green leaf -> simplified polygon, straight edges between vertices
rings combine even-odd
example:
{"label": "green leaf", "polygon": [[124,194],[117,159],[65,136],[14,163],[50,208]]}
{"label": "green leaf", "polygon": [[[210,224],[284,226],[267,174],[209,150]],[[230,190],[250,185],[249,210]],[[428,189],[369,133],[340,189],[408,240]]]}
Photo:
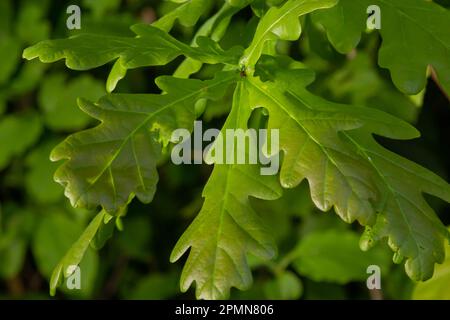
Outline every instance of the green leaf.
{"label": "green leaf", "polygon": [[33,61],[22,66],[17,76],[12,79],[10,86],[6,89],[6,93],[8,97],[13,97],[24,94],[32,90],[42,81],[43,75],[47,67],[38,61]]}
{"label": "green leaf", "polygon": [[420,108],[416,106],[410,97],[400,92],[392,85],[391,81],[386,81],[380,77],[375,65],[371,61],[369,55],[359,50],[354,59],[350,60],[333,74],[322,82],[331,92],[334,98],[339,101],[346,100],[352,104],[361,105],[377,108],[413,124],[417,118]]}
{"label": "green leaf", "polygon": [[303,286],[301,281],[296,275],[289,271],[285,271],[274,279],[269,281],[265,283],[264,288],[265,295],[267,299],[274,300],[295,300],[299,299],[302,294],[303,290]]}
{"label": "green leaf", "polygon": [[280,174],[281,184],[287,188],[296,187],[305,177],[309,182],[313,201],[320,210],[327,211],[334,206],[337,213],[343,220],[350,223],[357,220],[364,225],[375,221],[376,214],[370,202],[377,198],[376,187],[370,184],[370,169],[339,136],[338,132],[352,130],[365,125],[381,135],[401,138],[417,136],[417,131],[404,122],[373,109],[343,105],[332,103],[310,93],[305,88],[313,79],[313,74],[305,70],[298,70],[289,74],[283,81],[281,72],[273,69],[277,74],[276,82],[262,82],[257,78],[249,78],[251,99],[251,104],[263,106],[269,111],[269,129],[280,128],[280,148],[285,155]]}
{"label": "green leaf", "polygon": [[411,278],[424,280],[430,278],[433,272],[434,263],[443,261],[444,256],[443,241],[449,234],[436,215],[423,198],[422,193],[429,193],[450,203],[450,185],[431,172],[381,147],[372,137],[373,133],[390,138],[403,139],[416,138],[419,132],[407,123],[375,109],[335,104],[322,99],[309,93],[304,87],[312,81],[311,75],[303,70],[291,71],[283,71],[272,65],[274,59],[266,59],[266,67],[263,62],[260,67],[275,74],[274,82],[260,82],[258,78],[249,78],[254,96],[250,100],[252,104],[265,107],[269,112],[269,128],[280,128],[280,148],[285,155],[280,174],[281,184],[285,187],[294,187],[306,178],[310,185],[312,199],[319,210],[328,211],[333,207],[338,215],[346,222],[357,220],[363,225],[376,226],[368,231],[362,247],[367,248],[378,238],[389,237],[389,243],[396,257],[407,257],[405,268]]}
{"label": "green leaf", "polygon": [[[60,259],[58,263],[51,274],[50,283],[50,294],[54,296],[57,288],[65,278],[69,277],[73,272],[75,266],[79,266],[85,256],[87,260],[92,251],[87,250],[96,233],[103,221],[105,212],[101,211],[90,223],[75,243],[73,243],[77,235],[81,233],[80,229],[76,230],[71,222],[59,215],[54,215],[51,219],[49,225],[43,224],[44,228],[51,228],[50,230],[46,229],[38,231],[37,235],[35,252],[39,256],[42,266],[44,274],[49,275],[50,262],[52,267],[58,262],[54,259]],[[95,256],[95,261],[91,261],[92,257],[87,265],[80,265],[81,275],[81,284],[88,293],[92,290],[97,264],[97,256]],[[55,233],[59,236],[58,241],[55,241]],[[55,247],[54,250],[48,250],[49,247]],[[61,260],[61,255],[65,253]],[[52,246],[51,242],[55,243]],[[67,253],[66,250],[70,247]]]}
{"label": "green leaf", "polygon": [[[280,130],[279,148],[282,161],[279,176],[261,176],[259,165],[226,164],[216,163],[203,193],[204,203],[198,215],[173,249],[171,262],[189,252],[181,279],[181,290],[186,291],[195,281],[196,297],[204,299],[228,298],[232,287],[246,290],[252,283],[250,266],[270,266],[277,277],[269,282],[258,281],[258,294],[278,298],[298,298],[302,289],[296,275],[283,271],[289,263],[290,253],[275,266],[257,259],[271,259],[276,252],[272,235],[276,236],[282,247],[292,246],[293,237],[279,237],[276,230],[269,231],[266,226],[275,223],[277,218],[263,220],[251,205],[254,198],[264,201],[280,198],[283,187],[293,189],[305,180],[310,188],[296,198],[300,201],[309,192],[314,205],[322,211],[334,210],[346,223],[357,221],[367,229],[359,243],[361,249],[371,248],[378,239],[387,238],[397,264],[404,260],[407,273],[412,279],[423,280],[431,278],[435,263],[444,261],[444,241],[450,235],[422,195],[426,193],[450,202],[450,185],[426,169],[387,150],[376,141],[373,135],[396,139],[410,139],[419,137],[418,131],[407,123],[378,109],[412,120],[399,110],[405,99],[382,81],[371,70],[355,75],[365,64],[357,59],[348,63],[349,68],[335,74],[339,87],[327,87],[344,102],[348,95],[355,106],[330,102],[305,89],[314,81],[314,73],[304,69],[302,63],[275,54],[289,51],[288,41],[298,40],[302,30],[299,17],[323,8],[314,20],[324,25],[333,44],[348,51],[356,46],[364,29],[368,4],[379,4],[382,9],[382,37],[379,64],[390,69],[395,84],[408,94],[424,88],[427,65],[432,65],[445,89],[449,89],[450,80],[447,76],[449,49],[447,31],[448,11],[429,1],[341,0],[271,0],[264,1],[229,0],[197,30],[191,28],[217,1],[172,0],[180,5],[152,25],[135,25],[129,37],[122,33],[121,25],[109,35],[103,34],[78,34],[67,39],[43,41],[23,51],[24,58],[51,62],[64,59],[69,68],[83,70],[114,62],[107,83],[107,90],[112,91],[128,69],[149,66],[166,65],[181,55],[186,58],[175,72],[175,76],[209,78],[215,73],[213,80],[192,80],[163,76],[155,80],[162,94],[110,94],[93,103],[81,98],[78,103],[83,111],[100,122],[96,127],[73,134],[53,150],[52,160],[65,160],[54,175],[74,207],[103,208],[55,269],[50,280],[51,293],[81,260],[90,244],[97,249],[112,235],[114,224],[122,231],[121,217],[134,197],[146,203],[152,201],[158,178],[156,167],[167,155],[173,130],[183,128],[191,130],[195,119],[206,110],[205,117],[226,113],[230,87],[234,89],[232,109],[221,131],[259,127]],[[387,264],[385,257],[377,251],[361,252],[356,234],[344,228],[318,234],[317,225],[334,225],[310,220],[304,213],[300,219],[307,221],[299,232],[305,237],[299,246],[295,268],[311,278],[341,283],[366,279],[365,266],[378,259],[381,265]],[[61,85],[65,79],[49,78],[41,93],[46,123],[53,129],[73,130],[86,125],[89,118],[78,113],[83,121],[72,114],[60,119],[54,107],[62,102],[69,105],[75,95],[84,94],[94,87],[92,83],[68,90],[73,84]],[[3,117],[0,123],[0,141],[6,141],[0,152],[0,170],[14,157],[23,154],[39,135],[40,129],[31,138],[30,125],[13,125],[26,115]],[[131,257],[147,261],[148,255],[141,249],[148,246],[147,220],[132,218],[126,225],[118,244]],[[243,29],[227,31],[233,16],[249,3],[262,19],[253,16]],[[69,223],[53,223],[39,227],[39,242],[46,243],[51,232],[62,239]],[[196,33],[189,46],[168,34],[177,20],[188,27],[184,34]],[[0,89],[2,106],[19,91],[37,85],[35,76],[31,83]],[[28,22],[16,29],[25,42],[42,35],[42,23],[33,30]],[[43,274],[49,271],[44,261],[53,260],[52,254],[37,245],[32,251]],[[22,15],[40,23],[46,8],[33,5]],[[165,283],[155,275],[138,290],[139,294]],[[322,47],[314,36],[325,36],[317,24],[311,25],[310,46]],[[118,3],[108,0],[91,6],[99,17],[109,5]],[[12,63],[0,70],[5,84],[17,67]],[[323,52],[332,73],[345,57],[331,63],[332,56]],[[278,229],[289,230],[290,216],[284,215]],[[42,157],[39,149],[29,157],[28,167]],[[228,44],[246,44],[255,29],[253,39],[245,50]],[[155,295],[172,296],[168,287]],[[13,143],[9,137],[28,135]],[[226,34],[229,38],[222,41],[225,51],[217,43]],[[9,20],[5,20],[5,34],[9,35]],[[210,108],[206,100],[221,101]],[[16,170],[7,178],[18,180]],[[359,92],[365,82],[370,90]],[[199,72],[204,63],[221,65],[205,67]],[[329,255],[316,256],[321,249]],[[305,211],[294,208],[292,214]],[[374,99],[381,95],[390,99]],[[170,204],[171,212],[178,207]]]}
{"label": "green leaf", "polygon": [[11,32],[13,13],[13,7],[10,0],[5,0],[0,2],[0,39],[4,39],[9,36]]}
{"label": "green leaf", "polygon": [[291,41],[299,39],[301,32],[301,25],[298,17],[319,9],[328,8],[336,4],[337,0],[288,0],[282,7],[272,7],[261,19],[259,23],[252,42],[249,47],[245,50],[244,55],[241,59],[241,64],[251,68],[255,66],[259,58],[263,52],[264,46],[267,41],[279,39]]}
{"label": "green leaf", "polygon": [[[10,115],[0,118],[0,141],[2,141],[2,145],[0,149],[0,169],[6,168],[12,158],[20,155],[32,145],[33,145],[40,135],[42,130],[42,124],[38,115],[34,113],[28,113],[21,115]],[[12,136],[16,139],[11,139]]]}
{"label": "green leaf", "polygon": [[406,256],[405,268],[408,275],[415,280],[427,280],[433,275],[434,263],[442,263],[445,257],[443,240],[449,239],[449,234],[445,227],[423,197],[424,192],[450,202],[450,185],[440,177],[426,169],[380,146],[371,135],[366,132],[356,131],[344,134],[344,139],[353,145],[355,149],[372,167],[372,175],[381,193],[381,198],[376,204],[378,215],[376,225],[372,228],[367,228],[362,244],[363,249],[371,247],[375,241],[381,237],[389,237],[389,245],[395,251],[394,260],[400,261]]}
{"label": "green leaf", "polygon": [[18,238],[13,241],[6,246],[0,244],[0,256],[2,263],[0,266],[0,277],[4,279],[9,279],[14,277],[20,272],[25,260],[27,245],[26,241],[22,238]]}
{"label": "green leaf", "polygon": [[6,204],[0,211],[1,224],[0,235],[0,261],[2,262],[0,265],[0,277],[4,279],[11,279],[17,276],[23,267],[26,257],[27,249],[29,240],[29,236],[34,226],[34,212],[26,208],[18,208],[14,205]]}
{"label": "green leaf", "polygon": [[412,299],[419,300],[450,300],[450,289],[448,285],[450,281],[450,245],[446,244],[446,259],[441,265],[437,265],[435,272],[432,278],[425,282],[417,283],[415,287],[412,295]]}
{"label": "green leaf", "polygon": [[389,267],[389,256],[387,251],[379,248],[366,252],[362,252],[359,247],[359,236],[354,232],[347,230],[328,230],[310,233],[305,238],[301,239],[295,251],[294,267],[298,273],[315,281],[322,282],[322,281],[343,284],[353,281],[364,281],[369,276],[366,271],[368,266],[373,265],[379,266],[383,275],[386,275]]}
{"label": "green leaf", "polygon": [[45,19],[50,0],[43,0],[38,2],[31,0],[24,0],[21,3],[20,11],[19,9],[17,18],[16,16],[15,31],[19,39],[28,44],[39,41],[48,37],[50,32],[50,26],[49,21]]}
{"label": "green leaf", "polygon": [[21,48],[20,41],[12,37],[7,37],[0,40],[0,58],[2,62],[0,65],[0,84],[2,85],[6,83],[15,70],[17,66],[20,61],[19,56]]}
{"label": "green leaf", "polygon": [[[68,159],[55,173],[55,180],[65,186],[65,193],[75,207],[96,208],[99,204],[110,213],[114,213],[126,204],[135,194],[144,204],[152,201],[157,181],[156,165],[160,157],[162,147],[170,142],[172,131],[178,128],[192,129],[194,119],[195,103],[198,99],[219,99],[225,90],[237,77],[235,72],[218,73],[215,79],[204,81],[161,77],[156,80],[158,87],[168,94],[114,94],[103,97],[95,104],[80,99],[79,104],[83,111],[102,122],[95,128],[77,133],[69,137],[52,151],[51,159],[55,161]],[[93,152],[96,156],[92,157]]]}
{"label": "green leaf", "polygon": [[450,91],[450,77],[448,71],[450,67],[450,35],[447,31],[450,27],[450,12],[442,7],[430,1],[418,0],[397,0],[393,1],[383,0],[340,0],[336,7],[320,12],[314,13],[315,20],[323,25],[327,30],[329,39],[338,51],[345,53],[353,49],[358,44],[362,31],[366,30],[367,8],[371,5],[378,5],[381,10],[381,28],[380,33],[383,39],[379,54],[379,65],[384,68],[388,68],[391,72],[393,82],[402,91],[408,94],[417,94],[425,87],[427,66],[431,65],[435,70],[442,85],[448,94]]}
{"label": "green leaf", "polygon": [[167,32],[171,30],[176,20],[180,21],[180,24],[186,27],[190,27],[194,26],[202,15],[210,8],[214,1],[212,0],[172,0],[172,2],[180,3],[180,5],[163,16],[152,24],[154,26]]}
{"label": "green leaf", "polygon": [[[275,176],[260,176],[258,165],[238,165],[216,164],[203,192],[205,201],[199,214],[177,243],[171,255],[171,262],[177,261],[190,247],[189,256],[182,273],[181,280],[181,291],[186,291],[195,280],[196,284],[196,296],[200,299],[221,299],[228,298],[231,286],[243,290],[249,288],[252,281],[251,273],[246,260],[246,254],[250,252],[254,255],[267,259],[272,258],[276,251],[271,238],[258,215],[251,208],[249,200],[250,196],[266,200],[275,199],[281,196],[281,190]],[[234,94],[232,110],[222,130],[237,128],[246,129],[251,110],[247,105],[245,84],[240,81]]]}
{"label": "green leaf", "polygon": [[74,131],[84,128],[92,119],[80,110],[76,105],[76,101],[79,96],[89,100],[94,101],[98,100],[105,92],[101,83],[97,80],[88,75],[82,75],[66,83],[66,75],[59,73],[50,75],[45,78],[41,86],[38,99],[40,107],[43,111],[45,123],[51,129],[56,131],[59,130]]}
{"label": "green leaf", "polygon": [[207,37],[202,37],[197,40],[198,47],[191,47],[177,40],[165,32],[153,26],[142,24],[138,24],[130,27],[137,36],[135,38],[89,34],[80,34],[67,39],[51,40],[46,40],[26,49],[22,56],[29,60],[39,57],[42,62],[52,62],[62,59],[66,59],[66,65],[70,68],[76,70],[85,70],[100,66],[117,59],[116,65],[113,70],[112,76],[108,79],[108,91],[112,91],[117,83],[124,75],[127,69],[146,66],[165,65],[180,55],[184,55],[193,59],[212,64],[221,63],[235,65],[237,62],[242,50],[236,47],[224,52],[217,43]]}
{"label": "green leaf", "polygon": [[60,185],[59,185],[53,181],[53,174],[57,167],[57,164],[51,162],[49,159],[50,152],[57,143],[53,140],[44,143],[35,148],[26,158],[26,162],[28,170],[25,176],[25,184],[28,194],[37,201],[43,203],[53,203],[61,199],[63,195],[63,190]]}

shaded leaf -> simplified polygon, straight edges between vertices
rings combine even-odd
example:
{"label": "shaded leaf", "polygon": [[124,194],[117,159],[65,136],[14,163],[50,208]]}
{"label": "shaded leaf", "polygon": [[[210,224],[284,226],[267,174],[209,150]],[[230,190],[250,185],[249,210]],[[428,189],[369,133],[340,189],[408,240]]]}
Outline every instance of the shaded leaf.
{"label": "shaded leaf", "polygon": [[364,281],[370,275],[366,272],[369,265],[376,265],[380,267],[383,276],[387,275],[389,263],[389,257],[388,252],[379,248],[366,252],[362,252],[359,247],[359,236],[354,232],[347,230],[330,230],[326,231],[321,231],[308,234],[305,238],[301,239],[295,251],[296,258],[294,261],[294,266],[298,273],[315,281],[333,282],[343,284],[353,281]]}
{"label": "shaded leaf", "polygon": [[439,79],[446,92],[450,94],[450,62],[448,58],[450,54],[450,12],[442,7],[430,1],[418,0],[397,0],[393,1],[381,0],[340,0],[336,7],[320,12],[314,13],[315,20],[323,25],[327,30],[329,39],[338,51],[345,53],[353,49],[358,44],[362,31],[366,30],[367,8],[371,5],[378,5],[381,10],[381,28],[380,33],[383,39],[379,54],[379,66],[390,69],[393,81],[400,90],[408,94],[417,94],[425,87],[427,66],[431,65],[435,69]]}
{"label": "shaded leaf", "polygon": [[62,198],[63,194],[63,190],[60,185],[53,181],[53,174],[57,167],[57,164],[51,162],[49,158],[51,150],[58,143],[52,140],[36,147],[27,157],[26,162],[28,169],[25,178],[25,186],[30,196],[39,202],[44,203],[50,203],[55,202]]}
{"label": "shaded leaf", "polygon": [[[29,114],[17,115],[10,115],[0,118],[0,140],[2,144],[0,150],[0,170],[7,166],[12,158],[21,155],[28,148],[35,143],[42,131],[42,124],[38,115],[34,113],[27,113]],[[12,136],[16,139],[11,139]]]}
{"label": "shaded leaf", "polygon": [[289,271],[285,271],[274,279],[270,281],[265,283],[264,288],[265,295],[268,299],[273,300],[295,300],[299,299],[303,291],[303,286],[301,281],[296,275]]}
{"label": "shaded leaf", "polygon": [[[98,261],[97,255],[93,251],[85,253],[89,239],[89,230],[92,234],[92,225],[90,225],[81,238],[71,247],[72,244],[77,238],[82,231],[82,226],[77,222],[66,217],[60,210],[49,214],[41,219],[35,234],[33,244],[33,253],[39,269],[42,274],[50,280],[50,293],[54,295],[56,287],[55,283],[70,275],[70,273],[63,276],[69,266],[78,266],[85,255],[85,258],[80,266],[81,280],[81,290],[69,290],[65,285],[61,286],[65,293],[88,297],[92,291],[93,287],[93,282],[96,276]],[[52,271],[56,264],[60,272],[57,279]]]}
{"label": "shaded leaf", "polygon": [[60,73],[56,74],[52,74],[46,77],[43,82],[40,89],[38,101],[40,106],[43,111],[45,121],[47,126],[53,130],[65,130],[72,131],[84,128],[92,119],[80,110],[76,105],[77,98],[81,97],[88,100],[95,101],[99,99],[105,92],[101,83],[97,80],[87,75],[83,75],[67,82],[65,75]]}
{"label": "shaded leaf", "polygon": [[441,265],[437,265],[435,272],[432,278],[427,281],[423,282],[417,283],[415,287],[412,295],[412,299],[423,300],[450,300],[450,290],[448,284],[450,281],[450,245],[446,244],[446,259]]}

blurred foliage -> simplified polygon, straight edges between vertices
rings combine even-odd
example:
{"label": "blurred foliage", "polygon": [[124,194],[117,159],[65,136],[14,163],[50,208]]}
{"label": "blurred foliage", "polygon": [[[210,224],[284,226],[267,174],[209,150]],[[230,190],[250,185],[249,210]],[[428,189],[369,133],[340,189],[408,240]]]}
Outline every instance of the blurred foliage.
{"label": "blurred foliage", "polygon": [[[68,134],[93,125],[93,121],[76,107],[76,99],[80,96],[94,101],[105,93],[104,82],[109,71],[108,65],[83,74],[66,69],[62,63],[47,65],[35,61],[24,63],[20,57],[24,48],[42,39],[65,37],[81,31],[65,29],[66,9],[69,4],[78,3],[82,9],[82,31],[112,35],[132,35],[129,26],[137,22],[151,22],[162,13],[173,12],[174,3],[144,0],[93,0],[71,1],[1,0],[0,6],[0,299],[11,298],[47,299],[51,273],[97,212],[73,209],[63,194],[63,188],[52,180],[57,165],[49,161],[50,150]],[[263,218],[275,237],[279,250],[278,257],[273,261],[265,262],[250,256],[255,283],[249,291],[232,290],[232,299],[364,299],[373,297],[366,287],[366,266],[373,264],[381,266],[383,297],[389,299],[450,299],[450,251],[447,245],[447,259],[436,271],[432,280],[416,285],[403,273],[403,266],[393,264],[386,244],[365,252],[359,251],[357,231],[361,231],[359,226],[346,224],[335,218],[332,213],[320,213],[312,204],[307,183],[303,183],[276,201],[251,200],[253,207]],[[55,296],[59,299],[82,298],[162,299],[173,298],[194,298],[193,289],[180,295],[179,280],[182,264],[169,264],[169,256],[173,245],[202,205],[201,190],[211,171],[207,165],[181,168],[166,162],[159,167],[160,180],[154,201],[148,206],[133,202],[124,216],[110,220],[96,236],[93,246],[104,249],[100,251],[85,247],[86,254],[81,264],[81,290],[64,289]],[[379,68],[371,52],[381,44],[377,34],[367,33],[356,50],[350,55],[339,54],[328,43],[324,30],[307,17],[305,31],[300,41],[278,48],[300,59],[318,74],[317,80],[309,89],[333,101],[381,108],[414,124],[421,130],[424,139],[401,146],[391,142],[384,142],[392,149],[430,167],[445,178],[450,168],[448,149],[450,110],[448,101],[431,80],[425,90],[416,97],[407,96],[396,90],[385,70]],[[130,70],[127,77],[119,83],[117,92],[152,92],[156,90],[152,78],[175,71],[175,64],[162,67]],[[221,41],[223,48],[231,48],[237,40],[249,42],[256,26],[255,21],[242,14],[233,18],[233,22]],[[204,118],[212,127],[221,125],[230,107],[227,98],[206,104]],[[192,21],[183,21],[182,14],[173,13],[174,32],[178,39],[189,41],[193,35]],[[432,202],[444,222],[450,224],[450,210],[440,202]],[[269,6],[283,1],[254,1],[253,10],[259,16]],[[214,66],[202,68],[196,77],[205,78],[215,73]],[[212,10],[222,1],[210,1]],[[449,7],[448,1],[436,1]]]}

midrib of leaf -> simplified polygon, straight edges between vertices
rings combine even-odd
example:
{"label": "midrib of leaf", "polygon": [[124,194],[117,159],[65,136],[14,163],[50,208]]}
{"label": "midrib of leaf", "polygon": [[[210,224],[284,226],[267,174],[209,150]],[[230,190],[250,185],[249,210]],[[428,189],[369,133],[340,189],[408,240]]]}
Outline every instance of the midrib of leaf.
{"label": "midrib of leaf", "polygon": [[[215,284],[215,278],[217,267],[216,269],[217,263],[218,246],[219,240],[219,236],[222,232],[224,214],[228,212],[225,208],[228,201],[229,194],[228,189],[229,191],[229,184],[228,182],[230,178],[231,169],[235,166],[233,165],[227,165],[227,172],[225,185],[224,196],[223,200],[221,201],[219,225],[217,233],[215,239],[214,254],[213,271],[212,278],[213,286],[219,291]],[[242,94],[242,88],[243,82],[239,81],[236,87],[236,93]],[[233,127],[236,128],[239,123],[240,113],[238,108],[237,113],[236,120]],[[234,104],[237,101],[239,108],[241,107],[239,101],[242,100],[235,97]],[[231,257],[230,258],[232,261]]]}
{"label": "midrib of leaf", "polygon": [[[223,19],[230,17],[236,13],[242,8],[238,7],[231,7],[226,1],[218,12],[211,17],[202,25],[194,36],[191,42],[191,46],[196,46],[196,41],[199,37],[204,36],[208,36],[213,32],[213,28],[217,23]],[[211,35],[212,40],[217,42],[221,39],[216,39]]]}
{"label": "midrib of leaf", "polygon": [[113,191],[113,197],[114,195],[113,201],[115,205],[117,202],[117,195],[116,197],[117,191],[116,189],[114,177],[112,172],[111,167],[108,167],[108,171],[111,182],[112,187]]}
{"label": "midrib of leaf", "polygon": [[[89,186],[85,189],[84,193],[90,191],[91,189],[103,175],[108,168],[110,168],[112,164],[116,159],[130,139],[133,136],[145,126],[153,117],[175,105],[184,100],[187,100],[197,95],[203,91],[205,87],[201,87],[199,90],[193,92],[181,98],[171,102],[165,106],[162,107],[150,114],[125,138],[119,147],[105,166],[98,175],[94,178],[92,182],[89,182]],[[214,84],[210,88],[218,86],[229,81],[234,78],[234,75],[230,75],[224,79]],[[79,201],[83,195],[81,192],[79,196],[75,202],[75,206],[77,206]]]}
{"label": "midrib of leaf", "polygon": [[[226,178],[226,182],[225,186],[224,195],[225,195],[222,201],[221,200],[220,213],[219,224],[217,233],[215,239],[214,253],[213,270],[211,281],[214,288],[218,289],[215,284],[215,280],[216,272],[218,250],[219,236],[222,232],[224,213],[225,211],[226,213],[226,206],[228,198],[228,190],[229,184],[228,184],[230,173],[230,166],[228,166]],[[212,292],[210,296],[214,296]],[[205,281],[204,287],[207,283]]]}

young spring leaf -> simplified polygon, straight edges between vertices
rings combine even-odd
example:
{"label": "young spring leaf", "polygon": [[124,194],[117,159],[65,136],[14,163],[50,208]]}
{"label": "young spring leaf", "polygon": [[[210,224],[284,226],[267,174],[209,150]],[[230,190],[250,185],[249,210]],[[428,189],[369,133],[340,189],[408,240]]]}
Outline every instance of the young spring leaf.
{"label": "young spring leaf", "polygon": [[372,175],[381,193],[381,197],[376,204],[376,209],[378,213],[376,228],[369,228],[363,238],[362,247],[367,248],[371,247],[376,239],[383,237],[389,237],[389,244],[395,252],[396,259],[400,262],[402,258],[406,257],[405,270],[412,279],[424,281],[432,277],[435,263],[442,263],[445,256],[444,247],[444,242],[450,235],[445,227],[425,200],[423,194],[429,194],[450,202],[450,185],[441,178],[428,170],[380,146],[368,132],[358,130],[353,132],[344,134],[343,138],[351,143],[354,147],[356,152],[365,158],[368,164],[372,166]]}
{"label": "young spring leaf", "polygon": [[89,116],[84,113],[77,107],[76,102],[78,97],[82,97],[86,99],[95,101],[99,99],[105,92],[102,82],[93,78],[88,75],[83,75],[72,80],[66,83],[66,77],[62,72],[49,75],[43,80],[38,97],[39,105],[43,113],[45,122],[48,127],[56,131],[61,130],[68,130],[73,131],[85,128],[92,120]]}
{"label": "young spring leaf", "polygon": [[37,57],[43,62],[49,63],[62,59],[66,59],[66,65],[70,68],[76,70],[84,70],[97,67],[118,59],[113,68],[112,75],[108,80],[108,91],[112,91],[119,80],[123,78],[127,69],[146,66],[165,65],[180,55],[184,55],[193,59],[212,64],[221,63],[235,65],[242,51],[238,46],[227,51],[222,50],[216,42],[206,37],[202,37],[197,40],[198,47],[192,47],[177,40],[165,32],[153,26],[142,24],[138,24],[131,27],[132,31],[136,34],[135,38],[89,34],[81,34],[66,39],[46,40],[26,49],[22,56],[29,60]]}
{"label": "young spring leaf", "polygon": [[[259,165],[225,164],[215,164],[213,172],[203,192],[205,201],[199,214],[177,243],[171,255],[171,262],[177,261],[190,247],[190,252],[181,277],[181,291],[185,291],[196,281],[196,296],[200,299],[227,299],[231,286],[243,290],[249,287],[252,281],[251,273],[246,260],[246,254],[250,252],[255,255],[268,259],[274,256],[276,251],[269,232],[264,227],[259,217],[250,206],[249,196],[267,200],[273,200],[281,196],[281,189],[275,176],[260,176]],[[232,109],[222,130],[223,134],[228,129],[246,129],[251,110],[248,105],[245,85],[241,80],[237,86],[234,96]]]}
{"label": "young spring leaf", "polygon": [[49,161],[49,156],[52,149],[57,145],[58,141],[51,139],[35,147],[31,153],[25,158],[27,169],[25,176],[25,186],[29,197],[40,203],[54,203],[60,201],[63,196],[63,191],[62,187],[54,182],[53,175],[58,165]]}
{"label": "young spring leaf", "polygon": [[[248,1],[243,1],[231,7],[228,3],[225,3],[219,11],[205,22],[198,30],[193,38],[191,45],[196,47],[198,46],[197,41],[200,37],[209,37],[213,40],[218,42],[222,38],[230,23],[232,16],[245,6],[246,6]],[[203,62],[190,58],[186,58],[177,68],[173,75],[177,77],[186,78],[200,70],[203,65]]]}
{"label": "young spring leaf", "polygon": [[267,41],[275,39],[290,40],[296,40],[300,37],[301,31],[301,26],[299,17],[315,10],[324,8],[328,8],[336,4],[337,0],[288,0],[282,7],[273,7],[264,15],[259,23],[252,42],[249,47],[245,50],[244,55],[241,59],[241,64],[250,68],[254,67],[259,58],[263,52],[264,46]]}
{"label": "young spring leaf", "polygon": [[[21,115],[10,115],[0,118],[0,141],[2,141],[2,145],[0,149],[0,170],[7,166],[12,158],[21,154],[35,142],[39,137],[42,131],[42,123],[39,116],[35,113],[29,113]],[[14,136],[17,140],[10,139]]]}
{"label": "young spring leaf", "polygon": [[[54,296],[56,292],[56,288],[60,285],[63,279],[69,277],[77,266],[79,265],[89,247],[89,245],[97,232],[103,221],[105,215],[105,211],[100,211],[95,217],[87,227],[78,239],[67,252],[55,268],[52,273],[50,280],[50,295]],[[47,232],[45,235],[47,236],[52,233]]]}

